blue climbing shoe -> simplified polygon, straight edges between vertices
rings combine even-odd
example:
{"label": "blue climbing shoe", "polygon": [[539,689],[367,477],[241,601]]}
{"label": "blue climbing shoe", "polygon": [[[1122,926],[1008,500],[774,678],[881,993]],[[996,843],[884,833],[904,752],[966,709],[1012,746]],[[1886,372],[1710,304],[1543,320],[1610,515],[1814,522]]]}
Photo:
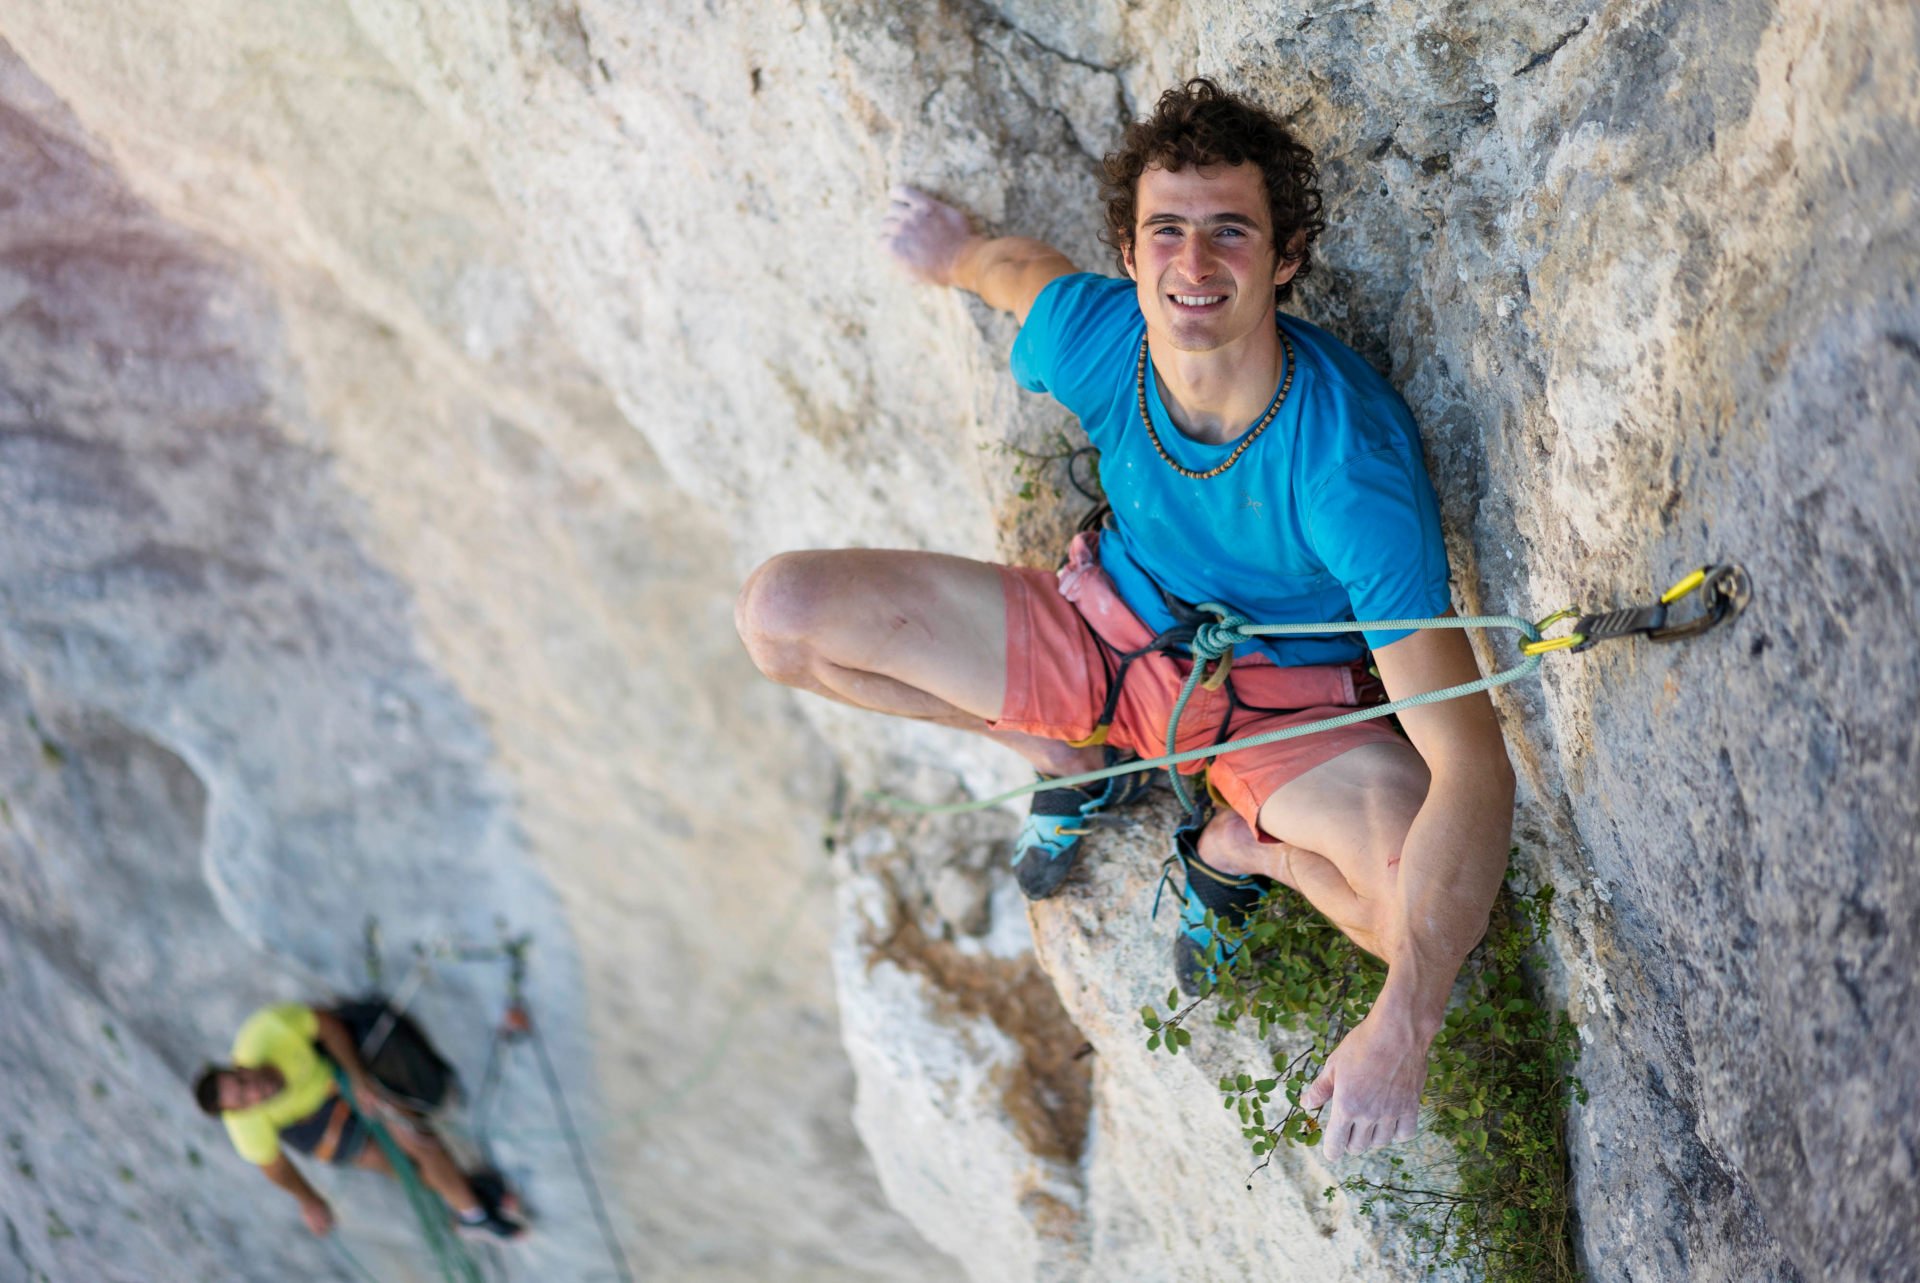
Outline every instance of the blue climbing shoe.
{"label": "blue climbing shoe", "polygon": [[1174,850],[1167,863],[1178,860],[1184,869],[1185,889],[1178,930],[1172,942],[1177,985],[1190,998],[1206,992],[1217,978],[1217,968],[1236,953],[1239,945],[1225,946],[1206,923],[1210,911],[1217,923],[1238,928],[1247,921],[1273,884],[1272,879],[1257,875],[1231,875],[1215,869],[1200,858],[1197,852],[1197,836],[1204,823],[1188,823],[1177,829],[1173,836]]}
{"label": "blue climbing shoe", "polygon": [[[1091,831],[1098,817],[1138,800],[1152,787],[1152,772],[1144,771],[1098,780],[1087,786],[1043,789],[1032,795],[1030,812],[1015,842],[1012,864],[1019,886],[1029,900],[1041,900],[1058,894],[1077,860],[1081,839]],[[1104,766],[1114,766],[1134,758],[1108,745],[1104,752]]]}

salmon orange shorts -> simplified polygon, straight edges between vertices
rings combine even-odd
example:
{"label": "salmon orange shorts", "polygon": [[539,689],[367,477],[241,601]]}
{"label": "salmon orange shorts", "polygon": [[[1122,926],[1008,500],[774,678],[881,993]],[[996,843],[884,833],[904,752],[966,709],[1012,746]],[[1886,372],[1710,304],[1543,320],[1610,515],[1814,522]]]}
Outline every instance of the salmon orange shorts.
{"label": "salmon orange shorts", "polygon": [[[1072,742],[1092,736],[1123,653],[1145,646],[1154,635],[1122,601],[1097,561],[1097,535],[1082,534],[1073,541],[1066,565],[1057,572],[1001,566],[1007,642],[1006,690],[1001,716],[993,727]],[[1362,663],[1332,666],[1281,667],[1263,656],[1236,658],[1230,677],[1240,702],[1256,708],[1231,709],[1227,692],[1196,688],[1182,719],[1176,746],[1179,751],[1331,717],[1384,700],[1384,691]],[[1318,766],[1368,742],[1404,743],[1385,717],[1228,754],[1207,766],[1213,790],[1267,843],[1275,840],[1258,825],[1259,807],[1286,784]],[[1164,754],[1167,722],[1191,668],[1191,659],[1162,652],[1140,656],[1127,668],[1106,741],[1145,757]],[[1181,766],[1183,773],[1196,774],[1205,764],[1197,761]]]}

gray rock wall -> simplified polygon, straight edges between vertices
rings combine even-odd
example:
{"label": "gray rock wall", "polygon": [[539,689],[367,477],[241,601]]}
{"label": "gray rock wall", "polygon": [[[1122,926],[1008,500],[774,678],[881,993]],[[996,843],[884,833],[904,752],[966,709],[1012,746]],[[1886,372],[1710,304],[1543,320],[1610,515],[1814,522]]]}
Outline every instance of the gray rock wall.
{"label": "gray rock wall", "polygon": [[[1127,1015],[1167,984],[1147,891],[1164,824],[1104,842],[1085,883],[1025,921],[995,862],[1007,818],[909,826],[855,810],[823,865],[834,756],[849,781],[945,796],[1018,777],[978,745],[782,698],[753,682],[726,633],[729,583],[767,552],[808,545],[907,545],[1045,564],[1076,505],[1021,499],[1008,446],[1038,449],[1071,423],[1004,375],[1010,322],[892,276],[868,232],[887,185],[910,180],[1100,268],[1093,167],[1126,118],[1181,75],[1210,73],[1283,111],[1321,156],[1332,224],[1298,306],[1385,369],[1423,422],[1463,609],[1526,613],[1644,598],[1702,560],[1744,560],[1758,595],[1736,630],[1679,648],[1620,645],[1550,662],[1540,683],[1501,696],[1523,788],[1522,861],[1561,892],[1551,979],[1581,1021],[1589,1101],[1570,1121],[1582,1256],[1596,1279],[1899,1279],[1914,1271],[1914,887],[1916,438],[1915,15],[1901,6],[1431,3],[765,5],[640,11],[610,4],[119,4],[68,11],[4,5],[7,295],[0,656],[7,719],[6,944],[58,1036],[0,1042],[50,1092],[63,1058],[96,1052],[95,1013],[174,1075],[256,995],[348,980],[355,945],[326,926],[369,900],[418,905],[417,930],[485,929],[499,910],[541,927],[556,1023],[610,1120],[601,1148],[642,1261],[690,1277],[896,1277],[963,1266],[974,1277],[1398,1276],[1394,1246],[1337,1202],[1309,1157],[1246,1193],[1236,1135],[1197,1068],[1151,1062]],[[21,1133],[37,1171],[106,1190],[100,1105],[78,1101],[74,1123]],[[126,942],[77,967],[157,904],[172,932],[208,942],[165,970]],[[39,1269],[111,1234],[57,1236],[36,1210],[17,1240]],[[71,1214],[68,1186],[2,1172],[8,1204]],[[239,970],[258,988],[185,1002],[186,980]],[[136,861],[109,837],[150,811],[163,838]],[[139,1134],[174,1153],[196,1124],[181,1110]],[[444,1020],[476,1028],[488,995],[454,988]],[[528,1170],[562,1190],[560,1155],[530,1142]],[[266,1233],[236,1250],[263,1264],[297,1247]],[[148,878],[140,902],[74,890]]]}
{"label": "gray rock wall", "polygon": [[[524,287],[493,203],[413,116],[405,144],[306,104],[221,121],[269,137],[252,167],[244,138],[195,136],[160,107],[184,74],[99,85],[107,119],[143,106],[182,130],[151,182],[11,50],[0,70],[6,184],[0,206],[0,708],[0,910],[6,917],[5,1188],[9,1279],[352,1277],[193,1109],[184,1082],[258,1001],[350,992],[362,985],[361,922],[378,913],[394,984],[406,983],[411,944],[495,940],[497,920],[535,937],[530,999],[592,1146],[635,1271],[700,1279],[893,1277],[933,1254],[884,1204],[847,1120],[852,1079],[838,1044],[825,959],[829,897],[818,852],[830,774],[784,701],[754,681],[732,639],[725,532],[677,495]],[[613,1278],[529,1049],[509,1058],[491,1114],[498,1151],[547,1231],[511,1259],[557,1278]],[[477,1090],[506,975],[498,965],[439,963],[413,1006]],[[318,1182],[337,1199],[349,1250],[384,1278],[426,1278],[431,1268],[391,1187],[354,1175]],[[361,189],[345,156],[308,170],[281,146],[304,136],[319,154],[365,137]],[[383,128],[409,122],[390,85],[360,109]],[[161,206],[207,171],[219,176],[207,205]],[[280,47],[288,64],[323,33],[313,16]],[[284,202],[267,217],[221,200]]]}

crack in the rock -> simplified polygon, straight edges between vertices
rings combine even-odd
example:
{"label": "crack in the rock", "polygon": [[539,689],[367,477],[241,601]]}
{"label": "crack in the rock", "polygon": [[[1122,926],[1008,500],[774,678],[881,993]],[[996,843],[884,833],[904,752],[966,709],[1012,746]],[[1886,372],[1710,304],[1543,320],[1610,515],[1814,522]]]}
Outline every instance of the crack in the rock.
{"label": "crack in the rock", "polygon": [[982,21],[1002,28],[1025,39],[1046,53],[1062,61],[1111,76],[1117,76],[1119,68],[1098,63],[1055,47],[1018,24],[1004,14],[982,5]]}
{"label": "crack in the rock", "polygon": [[1361,0],[1361,2],[1337,6],[1318,12],[1310,10],[1296,26],[1295,31],[1304,30],[1317,19],[1351,15],[1372,15],[1376,12],[1373,0]]}
{"label": "crack in the rock", "polygon": [[1547,63],[1561,51],[1571,39],[1583,32],[1589,24],[1589,19],[1583,16],[1575,26],[1563,33],[1544,50],[1537,52],[1524,64],[1513,71],[1511,75],[1516,77],[1526,74]]}
{"label": "crack in the rock", "polygon": [[[1104,158],[1088,150],[1081,141],[1071,119],[1061,107],[1039,100],[1027,89],[1007,53],[981,38],[977,29],[974,33],[976,46],[996,58],[1016,93],[1036,113],[1054,118],[1064,133],[1068,144],[1097,168],[1103,164]],[[992,22],[1018,34],[1018,29],[989,17]],[[1116,104],[1120,100],[1116,81]]]}

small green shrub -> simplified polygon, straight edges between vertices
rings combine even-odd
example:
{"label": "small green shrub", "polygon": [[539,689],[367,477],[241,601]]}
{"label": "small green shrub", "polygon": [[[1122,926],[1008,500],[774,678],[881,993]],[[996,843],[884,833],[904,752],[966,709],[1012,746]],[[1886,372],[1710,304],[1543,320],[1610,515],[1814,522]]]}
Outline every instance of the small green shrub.
{"label": "small green shrub", "polygon": [[1062,500],[1066,492],[1058,480],[1059,471],[1056,466],[1065,463],[1067,479],[1089,499],[1098,497],[1084,489],[1074,471],[1072,460],[1080,450],[1062,433],[1055,432],[1048,440],[1043,450],[1028,450],[1008,442],[994,443],[981,447],[1012,459],[1012,475],[1016,496],[1023,501],[1037,501],[1043,492],[1055,502]]}
{"label": "small green shrub", "polygon": [[[1452,1004],[1431,1050],[1421,1126],[1449,1143],[1441,1169],[1416,1171],[1396,1154],[1386,1181],[1348,1176],[1339,1187],[1357,1198],[1362,1214],[1378,1214],[1400,1229],[1425,1272],[1456,1264],[1479,1270],[1490,1283],[1570,1283],[1580,1277],[1572,1255],[1564,1113],[1569,1093],[1586,1099],[1573,1070],[1579,1043],[1571,1021],[1533,998],[1524,973],[1527,957],[1548,931],[1552,889],[1527,893],[1503,889],[1485,938],[1466,964]],[[1223,941],[1242,946],[1201,996],[1181,1007],[1177,990],[1169,993],[1164,1013],[1151,1005],[1141,1010],[1149,1049],[1176,1055],[1192,1041],[1187,1025],[1203,1002],[1214,998],[1213,1024],[1231,1028],[1250,1018],[1262,1040],[1277,1030],[1307,1037],[1273,1056],[1270,1074],[1239,1073],[1219,1079],[1224,1107],[1235,1112],[1261,1171],[1282,1143],[1314,1145],[1321,1139],[1317,1115],[1298,1103],[1332,1049],[1369,1011],[1386,977],[1384,965],[1357,947],[1295,892],[1279,887],[1239,930],[1208,920]]]}

